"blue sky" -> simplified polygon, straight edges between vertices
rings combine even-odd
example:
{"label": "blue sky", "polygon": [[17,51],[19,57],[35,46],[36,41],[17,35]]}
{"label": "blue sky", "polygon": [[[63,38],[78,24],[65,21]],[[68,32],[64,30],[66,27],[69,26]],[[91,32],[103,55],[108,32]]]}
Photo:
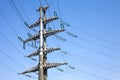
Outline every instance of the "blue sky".
{"label": "blue sky", "polygon": [[[61,24],[60,20],[62,20],[70,24],[70,26],[68,26],[64,25],[66,31],[62,33],[58,34],[58,36],[60,36],[66,39],[68,41],[62,41],[54,36],[47,38],[47,43],[49,47],[60,47],[62,50],[67,52],[69,54],[64,54],[59,51],[58,51],[48,54],[48,62],[68,62],[69,64],[70,65],[66,66],[57,67],[64,70],[63,72],[58,71],[55,67],[55,69],[50,69],[48,73],[48,80],[71,80],[75,79],[84,80],[119,80],[120,76],[120,63],[119,65],[120,59],[120,37],[119,39],[120,31],[120,4],[119,6],[120,2],[119,0],[43,0],[42,3],[44,5],[48,4],[51,6],[50,7],[47,13],[47,16],[54,16],[54,11],[56,11],[60,19],[55,21],[54,22],[47,25],[47,28],[50,27],[53,29],[60,29],[60,24]],[[22,47],[22,42],[18,40],[18,36],[23,37],[21,38],[26,39],[28,38],[27,34],[29,30],[32,35],[36,33],[32,31],[33,30],[27,28],[24,24],[23,22],[25,21],[31,24],[37,20],[38,20],[39,16],[39,13],[35,11],[40,6],[39,1],[40,0],[1,0],[0,3],[0,43],[0,79],[3,80],[9,80],[7,79],[14,80],[14,79],[21,80],[36,80],[33,78],[29,78],[23,75],[18,75],[17,73],[21,72],[33,66],[37,65],[37,62],[36,62],[24,57],[26,55],[30,54],[31,52],[37,50],[27,45],[25,51]],[[65,32],[70,32],[78,36],[77,37],[77,38],[72,37]],[[31,76],[37,78],[37,75],[33,73],[30,73]],[[72,69],[68,67],[73,65],[76,69]],[[34,29],[38,30],[38,27]],[[37,59],[39,57],[33,57]],[[16,9],[14,5],[14,4],[16,5]],[[13,3],[11,1],[15,2]]]}

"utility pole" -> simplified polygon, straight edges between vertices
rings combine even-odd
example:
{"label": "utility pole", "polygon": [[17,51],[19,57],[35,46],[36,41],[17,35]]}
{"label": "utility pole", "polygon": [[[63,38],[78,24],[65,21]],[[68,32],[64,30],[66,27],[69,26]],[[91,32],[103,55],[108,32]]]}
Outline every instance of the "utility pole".
{"label": "utility pole", "polygon": [[43,75],[44,72],[43,67],[42,67],[44,63],[43,58],[44,54],[43,56],[43,46],[44,48],[43,41],[44,41],[43,34],[44,34],[43,29],[44,31],[43,26],[43,18],[42,14],[44,13],[42,13],[43,9],[41,5],[39,12],[40,10],[40,47],[39,60],[39,66],[38,64],[39,71],[39,75],[38,80],[44,80],[43,76],[44,78],[44,73]]}
{"label": "utility pole", "polygon": [[[47,60],[47,54],[56,50],[60,50],[60,48],[48,48],[46,45],[48,44],[46,43],[47,37],[49,37],[58,33],[65,31],[64,29],[54,30],[46,30],[46,26],[48,23],[58,19],[58,16],[50,17],[51,18],[46,17],[46,12],[49,7],[50,6],[39,6],[41,7],[37,10],[40,14],[40,16],[39,20],[36,21],[36,22],[29,26],[29,28],[33,28],[37,26],[40,26],[39,30],[40,29],[38,33],[27,39],[23,41],[24,45],[26,45],[24,44],[30,41],[36,41],[37,39],[41,40],[39,41],[40,43],[39,48],[35,51],[29,55],[26,56],[29,58],[30,58],[34,56],[39,56],[39,58],[38,65],[27,70],[21,73],[19,73],[23,75],[31,72],[35,72],[38,71],[38,80],[47,80],[47,71],[49,68],[53,68],[59,66],[68,64],[66,62],[60,63],[48,63]],[[24,47],[25,49],[25,46]]]}

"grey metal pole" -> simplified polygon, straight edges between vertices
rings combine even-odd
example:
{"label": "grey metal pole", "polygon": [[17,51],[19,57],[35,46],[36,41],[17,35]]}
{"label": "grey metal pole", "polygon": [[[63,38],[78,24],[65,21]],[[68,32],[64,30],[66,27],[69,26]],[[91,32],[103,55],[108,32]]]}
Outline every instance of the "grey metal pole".
{"label": "grey metal pole", "polygon": [[40,10],[40,47],[39,60],[39,76],[38,80],[44,80],[43,75],[44,72],[43,67],[43,45],[44,47],[43,42],[43,25],[42,21],[43,23],[42,18],[43,20],[42,11],[43,7],[41,5]]}
{"label": "grey metal pole", "polygon": [[[47,50],[46,44],[47,46],[46,41],[46,37],[44,37],[43,46],[44,44],[44,51]],[[44,80],[47,80],[47,68],[45,68],[44,71]],[[47,55],[45,53],[44,56],[43,61],[45,65],[47,62]],[[47,10],[43,11],[44,18],[46,18],[46,11]],[[46,31],[46,24],[44,24],[43,28],[44,26],[44,34]]]}

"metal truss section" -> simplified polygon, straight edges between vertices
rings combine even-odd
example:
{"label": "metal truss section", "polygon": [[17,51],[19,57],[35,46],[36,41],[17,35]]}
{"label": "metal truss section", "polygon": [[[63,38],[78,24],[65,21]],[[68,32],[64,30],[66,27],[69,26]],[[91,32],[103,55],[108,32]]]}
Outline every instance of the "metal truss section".
{"label": "metal truss section", "polygon": [[[48,48],[42,52],[44,52],[44,54],[46,54],[56,50],[60,50],[60,48]],[[31,58],[29,57],[38,56],[39,52],[40,54],[40,49],[39,49],[35,51],[31,54],[25,57]]]}
{"label": "metal truss section", "polygon": [[[57,30],[47,31],[44,33],[44,37],[46,37],[57,34],[57,33],[65,31],[64,29],[60,29],[62,30]],[[30,41],[39,39],[40,35],[38,32],[37,34],[36,34],[29,38],[23,41],[25,43]]]}
{"label": "metal truss section", "polygon": [[39,38],[40,34],[38,33],[29,38],[23,41],[25,43],[33,40],[37,40]]}
{"label": "metal truss section", "polygon": [[[48,18],[44,17],[43,20],[43,24],[46,25],[48,23],[58,19],[58,17],[56,16],[54,17]],[[38,20],[28,27],[31,28],[39,26],[40,22],[40,19]]]}
{"label": "metal truss section", "polygon": [[49,18],[44,17],[43,20],[43,24],[46,25],[48,23],[58,19],[58,17],[56,16]]}
{"label": "metal truss section", "polygon": [[33,28],[34,27],[39,26],[40,22],[40,19],[38,20],[29,26],[29,28]]}
{"label": "metal truss section", "polygon": [[44,35],[44,37],[46,37],[57,34],[57,33],[65,31],[64,29],[59,29],[61,30],[57,30],[47,31]]}
{"label": "metal truss section", "polygon": [[48,63],[45,65],[43,66],[48,69],[49,68],[53,68],[59,66],[65,65],[69,64],[65,62],[63,63]]}
{"label": "metal truss section", "polygon": [[38,71],[38,66],[34,66],[36,67],[33,67],[21,73],[18,74],[24,74],[32,72],[34,72]]}
{"label": "metal truss section", "polygon": [[42,7],[39,7],[39,9],[36,11],[40,11],[40,8],[43,8],[42,9],[42,11],[46,12],[46,11],[49,7],[49,5]]}

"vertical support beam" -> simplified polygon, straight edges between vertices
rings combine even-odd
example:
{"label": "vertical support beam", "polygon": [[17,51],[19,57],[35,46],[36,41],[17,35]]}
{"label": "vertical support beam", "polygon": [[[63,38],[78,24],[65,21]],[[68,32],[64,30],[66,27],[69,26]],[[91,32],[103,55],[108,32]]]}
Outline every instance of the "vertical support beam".
{"label": "vertical support beam", "polygon": [[[44,75],[44,80],[47,80],[47,68],[45,68],[44,71],[43,77]],[[47,46],[46,41],[46,37],[44,37],[43,46],[44,44],[44,52],[46,49],[46,44]],[[47,62],[47,55],[45,53],[43,59],[45,65]],[[47,10],[43,11],[44,19],[47,17],[46,16],[46,11]],[[46,31],[46,24],[42,24],[44,25],[44,34]],[[45,21],[45,20],[44,20],[44,21]]]}
{"label": "vertical support beam", "polygon": [[43,12],[42,14],[43,7],[41,5],[40,10],[40,47],[39,60],[39,73],[38,77],[39,75],[38,80],[44,80],[43,75],[44,72],[43,67]]}

